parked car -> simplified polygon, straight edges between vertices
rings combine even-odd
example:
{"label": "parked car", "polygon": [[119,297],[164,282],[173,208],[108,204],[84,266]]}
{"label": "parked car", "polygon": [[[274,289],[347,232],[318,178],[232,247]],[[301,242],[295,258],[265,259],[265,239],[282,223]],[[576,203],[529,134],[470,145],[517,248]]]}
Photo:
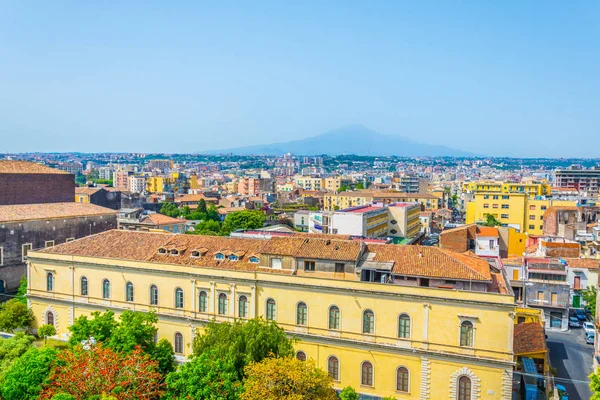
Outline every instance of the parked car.
{"label": "parked car", "polygon": [[594,325],[593,323],[589,322],[584,322],[582,325],[583,328],[586,334],[591,333],[593,334],[595,332]]}
{"label": "parked car", "polygon": [[569,317],[569,327],[574,328],[579,328],[581,327],[581,323],[577,317]]}
{"label": "parked car", "polygon": [[575,311],[576,317],[581,321],[587,321],[587,316],[586,312],[582,309],[579,309]]}
{"label": "parked car", "polygon": [[587,344],[594,344],[595,333],[593,331],[591,332],[586,332],[585,335],[585,340]]}

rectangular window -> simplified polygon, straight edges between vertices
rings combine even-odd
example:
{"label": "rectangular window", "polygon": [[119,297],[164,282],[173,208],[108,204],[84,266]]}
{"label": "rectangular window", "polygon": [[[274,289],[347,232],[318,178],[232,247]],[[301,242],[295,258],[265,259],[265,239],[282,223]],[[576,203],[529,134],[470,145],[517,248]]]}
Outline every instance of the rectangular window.
{"label": "rectangular window", "polygon": [[32,249],[32,245],[31,243],[27,243],[22,245],[22,260],[24,263],[27,259],[28,252]]}
{"label": "rectangular window", "polygon": [[67,243],[76,239],[72,237],[68,238],[67,238],[65,242]]}
{"label": "rectangular window", "polygon": [[493,208],[496,209],[498,208],[498,204],[493,204]]}
{"label": "rectangular window", "polygon": [[483,195],[484,199],[489,199],[489,195],[484,195],[484,197]]}
{"label": "rectangular window", "polygon": [[502,204],[502,208],[504,209],[508,209],[509,207],[509,205],[507,204]]}
{"label": "rectangular window", "polygon": [[484,203],[483,208],[489,208],[489,204],[485,204]]}
{"label": "rectangular window", "polygon": [[530,205],[529,208],[529,210],[536,210],[536,206],[534,205]]}
{"label": "rectangular window", "polygon": [[503,195],[502,198],[504,200],[508,200],[509,198],[509,196],[507,195]]}
{"label": "rectangular window", "polygon": [[49,240],[51,241],[45,241],[45,248],[53,247],[55,243],[54,240]]}
{"label": "rectangular window", "polygon": [[509,217],[509,215],[507,214],[501,214],[501,218],[508,219]]}
{"label": "rectangular window", "polygon": [[519,280],[519,270],[517,269],[513,269],[513,280]]}
{"label": "rectangular window", "polygon": [[535,220],[535,215],[530,215],[529,218],[529,220]]}
{"label": "rectangular window", "polygon": [[557,305],[557,293],[553,292],[552,294],[551,292],[551,304],[553,305]]}
{"label": "rectangular window", "polygon": [[544,293],[543,291],[538,291],[537,294],[537,299],[539,302],[543,301]]}
{"label": "rectangular window", "polygon": [[535,227],[534,225],[530,225],[529,224],[528,229],[532,230],[536,228]]}
{"label": "rectangular window", "polygon": [[493,198],[495,200],[496,200],[500,197],[498,195],[494,195]]}
{"label": "rectangular window", "polygon": [[315,271],[315,261],[304,261],[304,270],[307,271]]}
{"label": "rectangular window", "polygon": [[271,268],[276,269],[282,269],[282,259],[280,258],[272,258],[271,261]]}
{"label": "rectangular window", "polygon": [[543,230],[543,225],[540,225],[540,230]]}
{"label": "rectangular window", "polygon": [[495,241],[493,240],[489,240],[489,247],[490,249],[494,249],[495,247]]}
{"label": "rectangular window", "polygon": [[547,206],[541,206],[541,210],[546,210],[547,208]]}
{"label": "rectangular window", "polygon": [[335,272],[338,273],[344,273],[345,271],[345,264],[343,263],[335,263]]}
{"label": "rectangular window", "polygon": [[2,266],[4,264],[3,259],[3,247],[0,247],[0,266]]}

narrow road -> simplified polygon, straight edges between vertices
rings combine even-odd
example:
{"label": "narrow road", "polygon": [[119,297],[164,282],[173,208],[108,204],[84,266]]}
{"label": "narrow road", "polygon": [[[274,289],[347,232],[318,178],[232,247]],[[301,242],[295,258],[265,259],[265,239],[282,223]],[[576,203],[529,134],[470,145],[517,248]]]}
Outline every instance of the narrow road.
{"label": "narrow road", "polygon": [[563,332],[547,331],[547,343],[550,353],[551,364],[557,371],[555,383],[564,385],[569,395],[569,400],[589,400],[591,396],[588,376],[592,371],[593,345],[586,344],[584,338],[584,334],[582,329],[573,329],[567,332]]}

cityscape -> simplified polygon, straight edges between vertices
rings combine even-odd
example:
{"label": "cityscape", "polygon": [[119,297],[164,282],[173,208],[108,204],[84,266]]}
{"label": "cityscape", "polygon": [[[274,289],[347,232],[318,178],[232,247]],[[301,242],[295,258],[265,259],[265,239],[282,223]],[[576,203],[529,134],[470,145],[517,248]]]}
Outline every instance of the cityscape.
{"label": "cityscape", "polygon": [[599,5],[547,3],[405,3],[225,4],[108,2],[102,3],[0,4],[0,275],[0,400],[403,400],[600,400],[600,316],[597,311],[600,265],[600,135],[598,131],[597,20]]}

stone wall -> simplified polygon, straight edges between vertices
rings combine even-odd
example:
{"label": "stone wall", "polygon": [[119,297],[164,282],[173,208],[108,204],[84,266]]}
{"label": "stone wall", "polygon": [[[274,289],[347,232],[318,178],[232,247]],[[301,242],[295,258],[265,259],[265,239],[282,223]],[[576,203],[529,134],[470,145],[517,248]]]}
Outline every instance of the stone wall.
{"label": "stone wall", "polygon": [[70,174],[0,174],[0,205],[29,204],[43,203],[74,202],[75,196],[75,187],[74,176]]}

